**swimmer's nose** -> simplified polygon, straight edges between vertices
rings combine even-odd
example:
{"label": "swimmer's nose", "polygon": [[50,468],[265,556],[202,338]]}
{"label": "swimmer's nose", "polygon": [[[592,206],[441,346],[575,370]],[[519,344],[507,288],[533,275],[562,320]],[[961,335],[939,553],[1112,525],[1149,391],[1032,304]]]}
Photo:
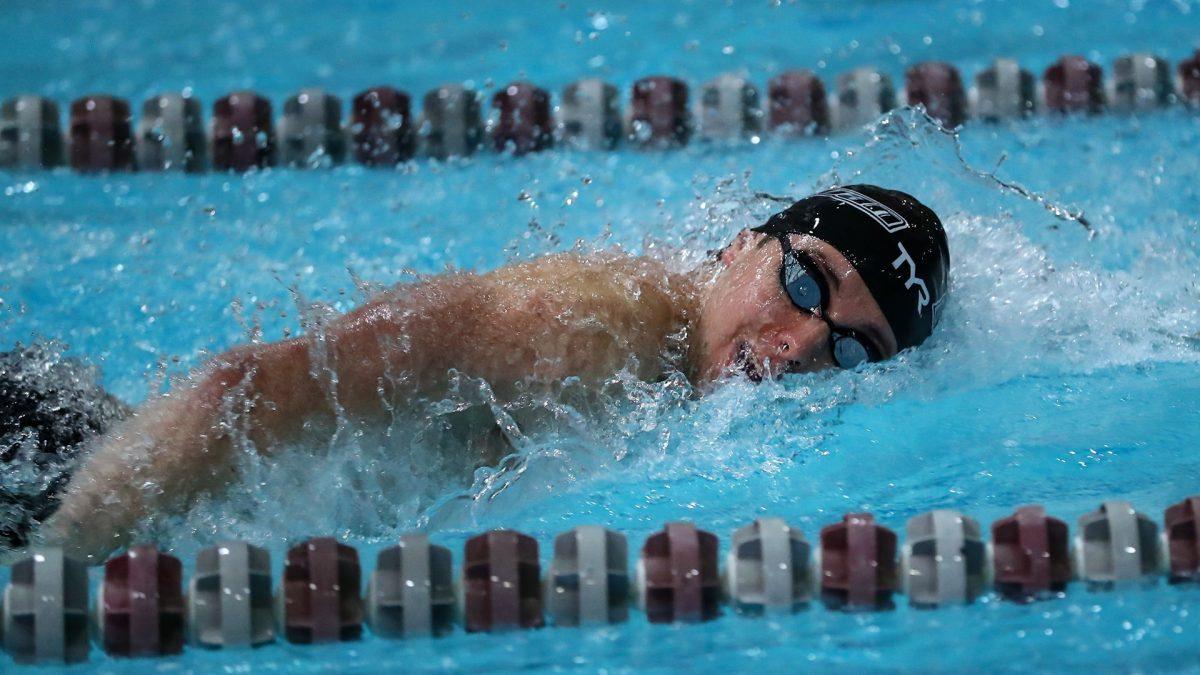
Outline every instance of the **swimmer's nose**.
{"label": "swimmer's nose", "polygon": [[829,340],[829,328],[824,322],[814,316],[801,321],[792,321],[787,324],[769,329],[764,336],[766,340],[764,357],[771,362],[770,370],[777,374],[789,372],[806,372],[823,368],[833,362],[828,348]]}

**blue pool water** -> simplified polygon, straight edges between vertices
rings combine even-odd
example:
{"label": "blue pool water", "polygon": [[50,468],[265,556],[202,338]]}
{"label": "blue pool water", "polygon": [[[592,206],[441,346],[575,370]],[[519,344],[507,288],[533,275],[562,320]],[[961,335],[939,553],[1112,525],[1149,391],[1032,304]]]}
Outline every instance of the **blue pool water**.
{"label": "blue pool water", "polygon": [[[590,417],[574,414],[567,396],[536,401],[557,423],[514,432],[518,455],[472,474],[440,454],[440,414],[424,414],[390,436],[349,436],[326,448],[296,448],[271,463],[245,458],[242,482],[227,497],[153,529],[154,538],[189,564],[196,550],[220,538],[243,537],[270,548],[278,567],[289,540],[331,533],[356,546],[370,570],[376,552],[399,533],[420,526],[458,555],[467,536],[494,526],[520,529],[540,539],[544,559],[554,535],[577,524],[603,523],[628,535],[632,552],[667,520],[690,519],[722,537],[761,514],[786,517],[810,538],[846,511],[867,510],[898,531],[912,515],[934,508],[957,508],[986,524],[1029,502],[1069,522],[1110,496],[1129,499],[1159,521],[1163,507],[1200,490],[1200,217],[1200,115],[1177,109],[1154,114],[969,126],[956,141],[909,111],[833,139],[690,148],[670,153],[556,151],[520,159],[489,155],[441,164],[423,161],[397,170],[270,171],[252,175],[80,177],[67,172],[0,175],[0,346],[49,338],[103,368],[105,386],[128,401],[140,401],[212,353],[251,339],[279,339],[326,311],[351,309],[372,289],[451,268],[487,269],[549,251],[616,246],[686,264],[771,212],[756,191],[799,196],[835,181],[870,180],[916,193],[942,214],[951,237],[953,291],[941,326],[926,348],[863,372],[799,376],[758,387],[738,381],[696,401],[672,382],[636,385]],[[1012,56],[1037,73],[1062,53],[1081,53],[1105,66],[1127,51],[1157,51],[1175,62],[1200,44],[1200,6],[1193,2],[748,2],[568,2],[512,3],[214,3],[116,2],[0,3],[0,96],[29,91],[65,101],[85,92],[107,92],[139,101],[155,91],[191,87],[206,105],[230,89],[252,87],[277,101],[303,86],[322,86],[346,99],[365,86],[388,82],[418,95],[440,82],[469,80],[485,91],[522,76],[556,92],[581,75],[599,75],[624,88],[641,75],[670,72],[696,84],[724,70],[741,69],[757,83],[790,66],[814,67],[827,83],[849,68],[873,63],[900,79],[905,65],[930,58],[952,61],[969,77],[996,55]],[[134,665],[93,653],[90,667],[102,672],[144,667],[176,671],[445,669],[728,670],[753,668],[1198,670],[1200,590],[1166,586],[1108,594],[1073,585],[1065,598],[1024,607],[988,599],[960,609],[843,615],[819,607],[779,620],[723,618],[700,626],[651,626],[635,612],[628,624],[604,629],[552,629],[502,636],[455,634],[440,640],[305,647],[281,643],[253,651],[203,652]],[[971,166],[1025,186],[1058,207],[1085,212],[1091,230],[964,168],[959,153]],[[465,390],[443,409],[486,409],[487,397]]]}

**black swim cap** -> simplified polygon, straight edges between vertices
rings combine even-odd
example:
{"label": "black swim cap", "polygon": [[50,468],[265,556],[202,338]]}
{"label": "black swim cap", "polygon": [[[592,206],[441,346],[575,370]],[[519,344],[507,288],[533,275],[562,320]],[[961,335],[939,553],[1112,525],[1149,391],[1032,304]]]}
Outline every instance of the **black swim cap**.
{"label": "black swim cap", "polygon": [[944,229],[936,213],[911,196],[903,192],[862,184],[829,189],[796,202],[789,208],[772,216],[765,224],[752,230],[770,235],[807,234],[826,242],[843,254],[864,280],[892,329],[900,350],[919,345],[933,332],[948,285],[949,253]]}

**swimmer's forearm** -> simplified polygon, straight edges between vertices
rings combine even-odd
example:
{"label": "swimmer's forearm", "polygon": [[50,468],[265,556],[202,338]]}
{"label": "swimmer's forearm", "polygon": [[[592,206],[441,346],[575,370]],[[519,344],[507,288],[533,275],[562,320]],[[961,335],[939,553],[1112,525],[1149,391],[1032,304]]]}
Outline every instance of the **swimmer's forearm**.
{"label": "swimmer's forearm", "polygon": [[[234,359],[218,359],[192,381],[140,407],[132,417],[101,439],[72,479],[64,495],[63,504],[43,530],[45,537],[85,555],[100,555],[125,543],[132,530],[149,515],[173,511],[193,500],[201,492],[226,483],[232,474],[232,432],[240,405],[232,390],[245,384],[235,376]],[[245,360],[246,350],[240,350],[237,356]]]}

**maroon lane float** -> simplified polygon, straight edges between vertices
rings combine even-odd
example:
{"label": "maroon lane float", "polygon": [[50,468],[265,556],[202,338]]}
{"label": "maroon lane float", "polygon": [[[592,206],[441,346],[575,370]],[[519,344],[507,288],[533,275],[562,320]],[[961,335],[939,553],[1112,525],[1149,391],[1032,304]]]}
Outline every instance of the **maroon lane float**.
{"label": "maroon lane float", "polygon": [[465,544],[462,576],[464,603],[464,622],[467,632],[479,632],[540,627],[544,625],[538,549],[538,542],[528,535],[510,530],[495,530],[469,539]]}
{"label": "maroon lane float", "polygon": [[1044,598],[1065,590],[1072,574],[1069,552],[1068,526],[1063,521],[1046,515],[1043,506],[1031,505],[1018,508],[1013,515],[995,522],[992,526],[994,581],[997,592],[1004,597],[1016,601],[1026,601]]}
{"label": "maroon lane float", "polygon": [[361,582],[361,570],[356,550],[329,537],[316,537],[292,547],[287,554],[282,590],[284,634],[288,641],[296,643],[322,643],[357,640],[361,637],[364,611],[360,590]]}
{"label": "maroon lane float", "polygon": [[830,117],[828,100],[823,82],[809,70],[790,70],[772,78],[768,84],[768,127],[772,131],[794,135],[824,135],[830,131]]}
{"label": "maroon lane float", "polygon": [[104,578],[98,599],[103,647],[109,655],[131,657],[178,654],[182,651],[185,639],[185,605],[182,589],[182,565],[178,558],[159,551],[153,545],[138,545],[105,563]]}
{"label": "maroon lane float", "polygon": [[897,536],[892,530],[876,524],[870,513],[855,513],[844,516],[843,521],[823,528],[820,534],[821,560],[821,598],[829,608],[851,610],[880,610],[893,608],[892,594],[897,590]]}
{"label": "maroon lane float", "polygon": [[353,154],[358,163],[368,166],[392,166],[412,158],[415,150],[415,139],[410,97],[407,93],[389,86],[381,86],[368,89],[356,95],[351,103],[351,126]]}
{"label": "maroon lane float", "polygon": [[1178,67],[1180,82],[1180,95],[1189,105],[1200,107],[1200,50],[1197,50],[1194,55],[1180,63]]}
{"label": "maroon lane float", "polygon": [[648,537],[643,546],[639,568],[641,584],[641,603],[651,623],[700,622],[715,619],[719,614],[720,584],[717,557],[719,540],[711,533],[699,530],[693,524],[685,522],[667,523],[663,530]]}
{"label": "maroon lane float", "polygon": [[632,87],[629,140],[644,147],[656,147],[663,148],[687,145],[692,133],[688,85],[680,79],[662,76],[654,76],[637,80]]}
{"label": "maroon lane float", "polygon": [[134,169],[133,137],[131,108],[126,100],[104,95],[89,95],[76,100],[70,105],[69,140],[69,150],[70,166],[77,171],[88,173],[130,171]]}
{"label": "maroon lane float", "polygon": [[1200,496],[1193,496],[1167,508],[1164,514],[1165,535],[1167,546],[1168,578],[1170,582],[1177,583],[1189,581],[1200,581]]}
{"label": "maroon lane float", "polygon": [[213,106],[212,129],[212,165],[215,170],[241,172],[273,166],[275,161],[275,138],[270,101],[251,91],[241,91],[231,93],[215,102]]}
{"label": "maroon lane float", "polygon": [[1059,113],[1067,114],[1078,113],[1097,114],[1103,111],[1105,103],[1102,68],[1098,65],[1090,62],[1080,56],[1064,56],[1047,68],[1043,76],[1045,104],[1047,109]]}
{"label": "maroon lane float", "polygon": [[906,96],[909,105],[923,105],[929,115],[948,128],[958,127],[966,121],[967,113],[967,96],[959,73],[952,65],[942,62],[923,62],[910,67],[906,74]]}
{"label": "maroon lane float", "polygon": [[497,152],[511,151],[515,156],[544,150],[552,147],[554,127],[549,92],[526,82],[514,82],[504,87],[493,96],[492,107],[499,113],[492,134],[494,147]]}

